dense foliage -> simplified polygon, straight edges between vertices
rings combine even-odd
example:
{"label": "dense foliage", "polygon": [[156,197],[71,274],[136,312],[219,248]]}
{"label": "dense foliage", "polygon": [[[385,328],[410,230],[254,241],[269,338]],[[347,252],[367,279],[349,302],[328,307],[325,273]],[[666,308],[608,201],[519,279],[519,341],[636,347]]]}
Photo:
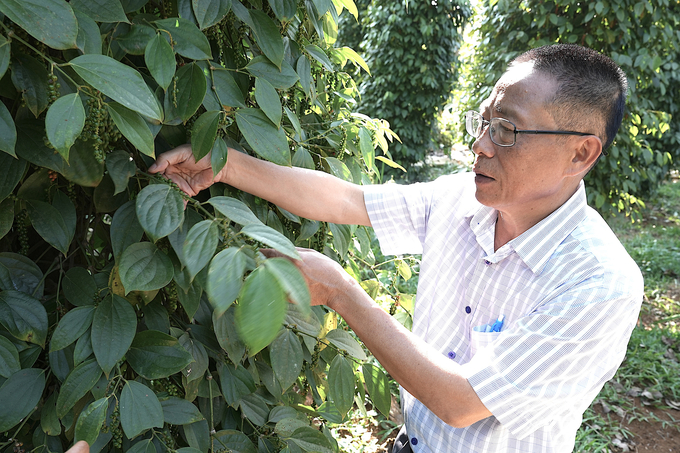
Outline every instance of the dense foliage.
{"label": "dense foliage", "polygon": [[359,2],[359,6],[366,7],[360,26],[349,27],[341,32],[341,40],[351,45],[361,42],[361,52],[371,69],[371,77],[363,76],[360,86],[361,96],[360,109],[370,115],[386,119],[401,140],[389,149],[396,160],[405,166],[423,160],[427,152],[434,150],[433,129],[437,123],[437,117],[446,103],[457,79],[458,51],[462,42],[462,28],[472,13],[467,0],[441,0],[436,2],[375,0]]}
{"label": "dense foliage", "polygon": [[[350,111],[358,88],[343,69],[348,62],[366,68],[364,61],[350,48],[334,47],[339,14],[345,10],[357,16],[353,0],[251,0],[247,6],[235,0],[0,0],[0,268],[0,427],[2,451],[61,452],[76,440],[88,440],[94,453],[102,451],[206,453],[210,451],[332,451],[338,449],[325,421],[340,422],[353,404],[363,405],[366,388],[375,408],[386,414],[391,404],[386,376],[370,360],[354,337],[327,308],[311,307],[306,285],[296,267],[283,258],[265,260],[258,250],[263,244],[295,258],[294,244],[314,248],[342,261],[350,258],[356,276],[375,265],[366,230],[302,219],[263,201],[218,183],[192,200],[165,179],[145,172],[157,154],[190,140],[196,159],[210,154],[215,172],[225,165],[227,146],[279,164],[321,169],[359,184],[380,178],[375,162],[393,163],[385,155],[391,134],[385,123]],[[375,289],[377,278],[364,284]]]}
{"label": "dense foliage", "polygon": [[612,57],[628,75],[630,87],[626,115],[616,140],[609,151],[587,177],[589,202],[604,212],[623,211],[629,213],[639,208],[640,199],[654,190],[667,174],[674,158],[677,163],[679,157],[680,127],[670,118],[679,113],[678,97],[680,82],[680,2],[673,0],[650,1],[624,0],[581,2],[574,0],[543,1],[535,0],[512,1],[506,0],[487,0],[479,13],[475,31],[479,39],[470,63],[462,67],[462,100],[459,115],[470,108],[475,109],[489,93],[511,59],[531,48],[550,43],[574,43],[587,46]]}

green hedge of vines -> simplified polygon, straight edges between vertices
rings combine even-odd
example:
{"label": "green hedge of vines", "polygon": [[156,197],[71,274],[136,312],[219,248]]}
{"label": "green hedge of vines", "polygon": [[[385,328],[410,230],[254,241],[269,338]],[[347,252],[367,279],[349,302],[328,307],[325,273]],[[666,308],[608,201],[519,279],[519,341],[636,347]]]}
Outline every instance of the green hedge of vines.
{"label": "green hedge of vines", "polygon": [[311,306],[306,286],[298,270],[285,259],[264,259],[258,248],[267,245],[295,258],[295,244],[315,248],[341,260],[351,257],[373,266],[369,236],[364,229],[309,221],[221,184],[190,200],[168,181],[145,172],[157,154],[190,141],[197,159],[211,153],[215,172],[225,165],[227,145],[278,164],[321,169],[358,184],[378,179],[377,162],[392,164],[386,149],[392,135],[384,122],[349,111],[359,91],[344,69],[352,64],[367,70],[365,62],[350,48],[335,46],[339,13],[358,14],[351,0],[85,0],[0,0],[0,353],[0,450],[61,453],[76,440],[87,440],[94,452],[163,453],[302,451],[329,452],[338,450],[326,422],[340,422],[353,404],[363,405],[366,388],[376,409],[387,414],[391,402],[386,377],[331,311]]}

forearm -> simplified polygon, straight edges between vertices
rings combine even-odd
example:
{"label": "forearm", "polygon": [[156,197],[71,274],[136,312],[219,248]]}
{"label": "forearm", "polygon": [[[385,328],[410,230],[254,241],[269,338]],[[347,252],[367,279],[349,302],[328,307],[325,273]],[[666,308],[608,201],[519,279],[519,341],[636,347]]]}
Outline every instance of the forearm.
{"label": "forearm", "polygon": [[492,415],[480,400],[467,380],[461,373],[461,366],[445,357],[408,330],[378,306],[356,283],[349,282],[346,290],[341,292],[334,300],[332,307],[340,314],[368,348],[395,380],[439,417],[451,426],[464,427]]}
{"label": "forearm", "polygon": [[226,172],[220,181],[256,196],[267,200],[294,214],[310,219],[342,224],[353,224],[370,226],[370,221],[365,207],[362,187],[340,179],[326,173],[294,167],[285,167],[251,157],[247,155],[230,149],[228,159]]}

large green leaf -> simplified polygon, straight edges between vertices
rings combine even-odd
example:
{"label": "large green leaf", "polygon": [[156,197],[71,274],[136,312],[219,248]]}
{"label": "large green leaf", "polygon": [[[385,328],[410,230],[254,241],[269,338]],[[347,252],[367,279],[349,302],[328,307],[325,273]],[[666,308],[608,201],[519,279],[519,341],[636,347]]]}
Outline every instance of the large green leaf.
{"label": "large green leaf", "polygon": [[211,151],[215,141],[220,120],[221,111],[207,111],[202,114],[195,122],[192,128],[191,138],[191,142],[194,158],[198,161],[207,155]]}
{"label": "large green leaf", "polygon": [[62,349],[70,345],[83,335],[91,326],[95,311],[95,307],[90,304],[85,306],[77,307],[71,310],[62,317],[52,335],[50,342],[50,352]]}
{"label": "large green leaf", "polygon": [[236,309],[236,319],[240,337],[248,347],[250,356],[254,355],[269,344],[276,336],[280,329],[284,320],[287,306],[287,299],[285,293],[269,270],[264,267],[259,267],[252,272],[246,280],[242,289]]}
{"label": "large green leaf", "polygon": [[115,259],[119,261],[124,251],[131,245],[140,241],[144,233],[144,231],[137,218],[135,200],[131,200],[123,205],[115,212],[111,224],[111,243]]}
{"label": "large green leaf", "polygon": [[315,59],[323,65],[326,70],[330,71],[334,71],[333,65],[324,51],[319,47],[315,45],[312,44],[305,46],[305,50]]}
{"label": "large green leaf", "polygon": [[134,147],[144,154],[151,157],[155,157],[154,146],[154,137],[146,122],[142,116],[118,103],[114,102],[107,104],[107,109],[111,117],[123,136],[127,138]]}
{"label": "large green leaf", "polygon": [[78,31],[76,18],[69,4],[64,0],[0,0],[0,11],[35,38],[53,48],[62,50],[76,48],[76,38]]}
{"label": "large green leaf", "polygon": [[255,453],[258,451],[255,447],[252,442],[243,432],[235,430],[222,430],[214,433],[215,450],[223,450],[241,453]]}
{"label": "large green leaf", "polygon": [[289,329],[283,329],[275,339],[270,346],[270,359],[273,370],[281,386],[284,391],[290,387],[296,380],[302,368],[303,360],[303,353],[301,344],[299,338]]}
{"label": "large green leaf", "polygon": [[299,259],[295,246],[291,243],[289,239],[282,234],[272,228],[262,224],[250,224],[243,227],[241,231],[244,234],[257,241],[267,245],[288,256],[295,259]]}
{"label": "large green leaf", "polygon": [[17,339],[44,346],[46,339],[48,326],[47,313],[40,301],[24,293],[14,290],[0,291],[0,323]]}
{"label": "large green leaf", "polygon": [[269,408],[263,397],[256,393],[252,393],[241,398],[240,407],[242,414],[252,423],[258,426],[264,426],[268,420]]}
{"label": "large green leaf", "polygon": [[66,255],[75,234],[76,220],[77,222],[75,207],[68,197],[61,192],[57,192],[54,201],[52,205],[35,200],[31,200],[27,202],[27,210],[33,226],[38,233],[51,245]]}
{"label": "large green leaf", "polygon": [[211,205],[230,220],[240,225],[257,224],[262,224],[261,220],[254,214],[246,204],[239,200],[234,198],[223,196],[217,196],[215,197],[211,197],[208,201]]}
{"label": "large green leaf", "polygon": [[160,289],[169,283],[172,279],[174,272],[172,262],[169,257],[152,243],[145,242],[131,244],[122,254],[119,266],[119,272],[123,286],[127,295],[131,291],[150,291]]}
{"label": "large green leaf", "polygon": [[181,225],[184,215],[184,206],[182,197],[177,191],[167,184],[152,184],[141,190],[137,197],[136,206],[137,217],[140,224],[153,240],[157,240],[166,236],[173,232]]}
{"label": "large green leaf", "polygon": [[309,60],[305,55],[301,55],[298,60],[296,65],[297,73],[299,77],[301,87],[308,97],[311,96],[312,90],[312,85],[311,64]]}
{"label": "large green leaf", "polygon": [[5,153],[0,153],[0,167],[2,170],[0,173],[0,200],[5,199],[8,195],[12,193],[19,182],[23,177],[27,163],[23,158],[17,158]]}
{"label": "large green leaf", "polygon": [[82,132],[85,122],[85,111],[79,93],[73,93],[60,98],[49,107],[45,120],[45,124],[47,136],[50,142],[64,158],[68,162],[70,148],[75,143],[76,139]]}
{"label": "large green leaf", "polygon": [[99,435],[102,426],[106,418],[109,402],[108,398],[101,398],[88,405],[83,412],[81,412],[76,423],[74,442],[82,440],[87,441],[89,445],[93,445]]}
{"label": "large green leaf", "polygon": [[214,254],[219,241],[219,229],[217,223],[211,220],[205,220],[193,226],[187,235],[183,247],[184,263],[192,280],[210,261]]}
{"label": "large green leaf", "polygon": [[45,401],[40,414],[40,421],[41,427],[44,433],[50,436],[57,436],[61,434],[62,428],[61,424],[57,416],[56,409],[56,403],[58,396],[58,392],[52,392]]}
{"label": "large green leaf", "polygon": [[318,430],[308,426],[304,426],[296,429],[290,437],[290,441],[303,450],[307,452],[328,453],[332,453],[333,450],[328,439]]}
{"label": "large green leaf", "polygon": [[30,414],[39,402],[45,386],[45,370],[32,368],[28,368],[16,372],[9,377],[0,388],[0,400],[3,404],[0,408],[0,431],[5,432],[20,423],[23,418]]}
{"label": "large green leaf", "polygon": [[258,45],[265,56],[279,68],[281,68],[284,54],[284,48],[282,36],[278,26],[265,12],[251,8],[249,12],[251,20],[249,24],[253,30]]}
{"label": "large green leaf", "polygon": [[72,67],[85,81],[106,95],[128,108],[159,122],[164,118],[160,105],[152,92],[146,84],[140,73],[131,67],[117,61],[110,57],[102,55],[82,55],[70,61]]}
{"label": "large green leaf", "polygon": [[119,46],[125,52],[132,55],[144,55],[146,48],[149,43],[156,35],[156,30],[151,26],[144,24],[137,24],[135,23],[130,26],[128,32],[119,34],[115,37],[113,42]]}
{"label": "large green leaf", "polygon": [[379,367],[366,363],[362,365],[362,371],[368,392],[376,408],[384,415],[388,418],[391,405],[391,397],[389,385],[389,380]]}
{"label": "large green leaf", "polygon": [[109,295],[102,300],[96,309],[92,324],[91,339],[93,351],[100,366],[107,377],[115,365],[127,352],[135,336],[137,325],[137,317],[135,311],[127,300],[117,295]]}
{"label": "large green leaf", "polygon": [[71,371],[62,385],[57,400],[57,415],[61,420],[71,409],[76,403],[92,389],[102,375],[102,371],[95,359],[91,359],[82,363]]}
{"label": "large green leaf", "polygon": [[205,29],[220,22],[230,10],[232,2],[231,0],[192,0],[193,11],[200,28]]}
{"label": "large green leaf", "polygon": [[98,294],[98,287],[93,277],[85,268],[76,266],[67,271],[62,282],[62,288],[67,299],[70,303],[76,306],[93,306],[95,298]]}
{"label": "large green leaf", "polygon": [[176,106],[175,111],[183,121],[186,121],[194,115],[203,102],[206,93],[207,85],[206,78],[200,66],[196,63],[191,63],[182,67],[177,71],[176,80],[177,89],[176,98]]}
{"label": "large green leaf", "polygon": [[242,280],[246,267],[247,260],[241,249],[234,247],[230,247],[216,254],[210,264],[207,281],[206,290],[208,297],[214,308],[214,312],[218,317],[227,310],[237,297],[242,287]]}
{"label": "large green leaf", "polygon": [[193,22],[183,18],[169,18],[156,21],[155,23],[159,29],[167,31],[172,36],[172,40],[174,44],[174,51],[178,54],[184,57],[195,60],[207,60],[211,58],[211,52],[210,45],[207,38],[198,28]]}
{"label": "large green leaf", "polygon": [[0,239],[2,239],[11,229],[14,222],[14,209],[15,201],[9,198],[7,198],[0,202]]}
{"label": "large green leaf", "polygon": [[297,0],[269,0],[268,2],[276,16],[280,21],[288,21],[292,19],[295,15],[297,7]]}
{"label": "large green leaf", "polygon": [[293,86],[297,81],[299,77],[290,64],[285,60],[282,61],[280,69],[268,59],[264,56],[260,55],[252,59],[246,66],[246,70],[256,77],[261,77],[267,80],[274,87],[282,90],[286,90]]}
{"label": "large green leaf", "polygon": [[349,225],[328,223],[329,228],[332,233],[333,237],[333,245],[342,258],[347,254],[348,249],[352,239],[351,227]]}
{"label": "large green leaf", "polygon": [[[65,176],[69,180],[84,187],[95,187],[102,181],[104,170],[104,163],[97,160],[94,151],[94,142],[78,139],[71,148],[69,156],[69,163],[67,164],[61,157],[57,155],[62,161],[61,169],[55,169]],[[52,150],[50,152],[55,155]]]}
{"label": "large green leaf", "polygon": [[202,66],[203,71],[207,81],[208,91],[204,100],[207,110],[218,110],[222,107],[246,107],[244,95],[236,81],[229,70],[222,68],[219,64],[212,62],[210,64],[203,62],[199,62]]}
{"label": "large green leaf", "polygon": [[160,401],[163,411],[165,422],[174,425],[184,425],[193,423],[205,419],[196,406],[187,400],[175,397],[170,397]]}
{"label": "large green leaf", "polygon": [[71,0],[71,5],[86,13],[90,17],[98,22],[112,23],[119,22],[128,22],[128,21],[122,6],[119,0]]}
{"label": "large green leaf", "polygon": [[20,92],[28,108],[36,118],[48,107],[47,84],[48,74],[44,64],[33,57],[28,55],[21,54],[13,56],[15,59],[12,64],[11,78],[14,85]]}
{"label": "large green leaf", "polygon": [[255,383],[251,374],[240,364],[235,367],[230,364],[220,364],[218,367],[222,392],[226,401],[230,406],[235,407],[243,397],[255,391]]}
{"label": "large green leaf", "polygon": [[39,298],[43,296],[44,283],[43,274],[40,268],[29,258],[19,254],[8,252],[0,253],[0,290],[17,290],[34,296]]}
{"label": "large green leaf", "polygon": [[0,377],[5,378],[9,378],[14,373],[19,371],[21,367],[18,350],[14,344],[4,336],[0,335]]}
{"label": "large green leaf", "polygon": [[353,336],[343,329],[337,328],[328,332],[325,338],[338,349],[343,350],[358,360],[363,361],[367,359],[367,357],[361,346]]}
{"label": "large green leaf", "polygon": [[233,363],[239,363],[245,353],[245,345],[239,338],[236,326],[235,315],[235,308],[230,308],[220,315],[213,311],[213,325],[214,331],[220,346],[226,351],[229,358]]}
{"label": "large green leaf", "polygon": [[176,63],[173,50],[171,46],[163,36],[159,33],[148,42],[145,51],[145,62],[151,74],[159,85],[165,90],[167,90],[175,73]]}
{"label": "large green leaf", "polygon": [[286,135],[283,128],[276,128],[262,110],[251,108],[246,109],[241,109],[236,112],[236,121],[239,129],[246,139],[248,143],[256,153],[265,159],[280,165],[291,166],[291,161],[290,152]]}
{"label": "large green leaf", "polygon": [[339,353],[331,363],[328,375],[328,379],[330,394],[330,398],[343,416],[347,413],[352,406],[354,400],[355,388],[355,379],[352,367],[348,360]]}
{"label": "large green leaf", "polygon": [[[15,124],[11,114],[3,102],[0,102],[0,150],[12,156],[16,157],[15,149],[17,137],[17,133]],[[4,48],[1,46],[0,50]]]}
{"label": "large green leaf", "polygon": [[305,279],[297,267],[290,261],[284,258],[272,258],[265,261],[264,264],[272,273],[277,279],[279,283],[286,293],[289,299],[293,302],[300,308],[302,312],[306,314],[310,312],[311,298]]}
{"label": "large green leaf", "polygon": [[74,11],[78,25],[78,34],[76,40],[77,47],[85,54],[102,54],[102,45],[101,32],[96,22],[87,14],[75,8]]}
{"label": "large green leaf", "polygon": [[128,362],[136,372],[147,379],[160,379],[176,373],[180,371],[193,361],[193,357],[181,346],[176,338],[158,331],[148,330],[137,333],[130,349],[127,354]]}
{"label": "large green leaf", "polygon": [[211,165],[213,172],[213,176],[215,176],[223,169],[227,162],[228,152],[228,146],[224,139],[218,136],[213,145],[213,147],[211,150]]}
{"label": "large green leaf", "polygon": [[182,371],[182,373],[188,382],[203,378],[208,368],[209,362],[207,350],[200,342],[191,338],[187,332],[178,339],[183,348],[192,355],[193,359]]}
{"label": "large green leaf", "polygon": [[260,108],[271,121],[279,128],[282,116],[282,107],[280,97],[272,85],[263,78],[256,78],[255,85],[255,97]]}
{"label": "large green leaf", "polygon": [[137,168],[134,161],[128,152],[121,150],[114,150],[106,155],[106,167],[109,175],[114,184],[115,187],[114,196],[126,190],[130,178],[135,175]]}
{"label": "large green leaf", "polygon": [[152,389],[141,383],[134,381],[127,381],[121,393],[120,402],[120,419],[121,425],[127,437],[131,439],[150,428],[162,428],[164,423],[163,411],[161,405]]}
{"label": "large green leaf", "polygon": [[4,77],[5,74],[9,66],[11,53],[11,42],[4,37],[5,36],[0,36],[0,78]]}

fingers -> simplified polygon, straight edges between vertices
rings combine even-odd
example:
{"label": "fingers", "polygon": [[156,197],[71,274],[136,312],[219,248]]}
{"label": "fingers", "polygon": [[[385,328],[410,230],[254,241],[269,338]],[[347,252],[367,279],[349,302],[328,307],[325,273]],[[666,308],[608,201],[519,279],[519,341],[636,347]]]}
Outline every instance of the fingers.
{"label": "fingers", "polygon": [[89,449],[90,449],[88,444],[86,441],[80,440],[82,441],[79,441],[70,448],[66,453],[89,453]]}
{"label": "fingers", "polygon": [[189,158],[194,158],[190,144],[185,144],[180,146],[160,155],[155,163],[150,166],[148,170],[151,173],[164,172],[168,166],[175,165],[185,161]]}

